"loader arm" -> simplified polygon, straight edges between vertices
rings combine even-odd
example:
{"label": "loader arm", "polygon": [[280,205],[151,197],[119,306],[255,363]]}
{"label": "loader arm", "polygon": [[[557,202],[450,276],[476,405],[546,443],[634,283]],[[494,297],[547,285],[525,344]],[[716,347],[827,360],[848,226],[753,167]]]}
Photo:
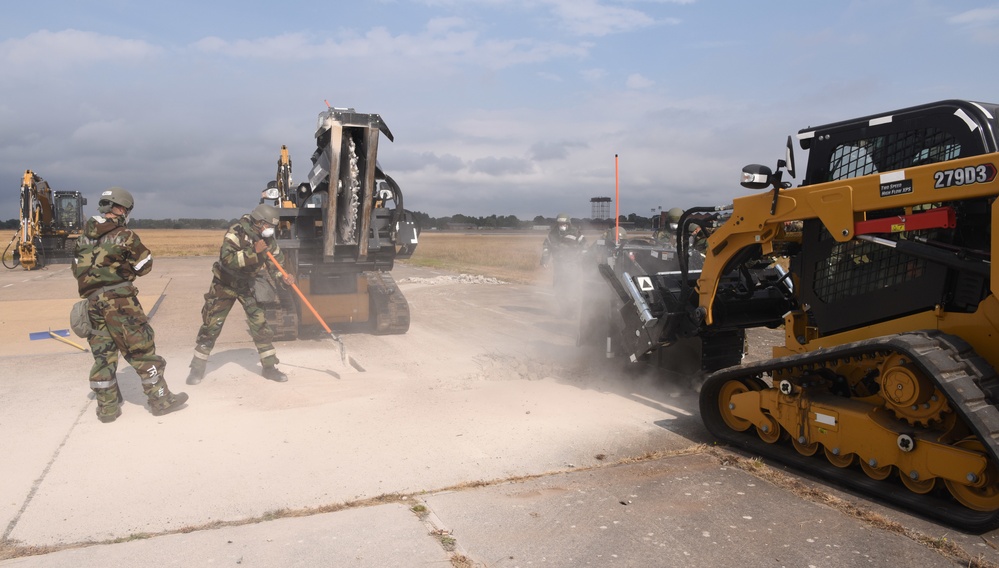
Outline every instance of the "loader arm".
{"label": "loader arm", "polygon": [[[768,192],[735,199],[730,220],[710,235],[703,268],[697,283],[697,290],[705,324],[709,326],[714,322],[714,304],[722,275],[732,269],[730,263],[737,254],[750,246],[760,245],[765,256],[774,252],[774,240],[780,236],[783,223],[817,218],[837,242],[848,242],[856,237],[856,224],[867,219],[867,212],[900,208],[910,212],[914,206],[940,202],[994,196],[999,192],[996,170],[999,165],[999,152],[937,164],[932,164],[827,183],[788,189],[779,193],[775,213],[770,215],[772,197]],[[947,171],[981,171],[981,181],[957,186],[937,188]],[[885,195],[893,187],[909,188],[907,192],[894,195]],[[999,276],[999,268],[991,264],[990,271],[992,282]],[[904,219],[894,232],[905,231]],[[992,234],[993,246],[999,236]]]}

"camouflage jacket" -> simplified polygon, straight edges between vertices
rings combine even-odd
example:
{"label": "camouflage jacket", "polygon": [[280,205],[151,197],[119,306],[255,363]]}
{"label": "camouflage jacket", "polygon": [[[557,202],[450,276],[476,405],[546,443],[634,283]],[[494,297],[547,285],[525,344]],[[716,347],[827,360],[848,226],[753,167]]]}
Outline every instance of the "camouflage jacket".
{"label": "camouflage jacket", "polygon": [[74,260],[71,268],[78,282],[79,295],[84,298],[104,287],[133,281],[139,276],[147,274],[152,268],[153,261],[151,252],[143,245],[137,234],[125,227],[125,220],[121,217],[106,219],[102,216],[93,216],[86,221],[82,234],[77,240]]}
{"label": "camouflage jacket", "polygon": [[585,244],[585,238],[581,233],[578,228],[570,226],[568,230],[564,233],[560,232],[556,226],[552,228],[543,243],[542,250],[542,264],[547,264],[553,256],[558,256],[569,253],[578,253]]}
{"label": "camouflage jacket", "polygon": [[[268,270],[276,280],[281,280],[281,273],[270,261],[265,252],[255,253],[254,242],[262,238],[249,215],[244,215],[240,220],[231,226],[226,233],[221,246],[219,260],[213,264],[213,274],[224,284],[233,288],[242,288],[251,286],[256,274],[263,269]],[[284,263],[284,256],[275,239],[272,237],[263,239],[279,263]]]}

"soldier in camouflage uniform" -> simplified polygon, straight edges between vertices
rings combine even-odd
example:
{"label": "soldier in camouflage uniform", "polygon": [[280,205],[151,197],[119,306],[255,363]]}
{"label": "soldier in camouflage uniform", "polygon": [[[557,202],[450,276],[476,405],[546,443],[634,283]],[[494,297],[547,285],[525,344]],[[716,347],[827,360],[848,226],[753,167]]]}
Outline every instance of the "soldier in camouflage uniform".
{"label": "soldier in camouflage uniform", "polygon": [[152,269],[152,255],[134,232],[126,228],[127,217],[134,204],[131,194],[122,188],[112,187],[102,193],[99,203],[100,215],[88,219],[77,242],[72,270],[77,280],[80,297],[88,300],[88,315],[92,329],[87,338],[95,361],[90,374],[90,385],[96,396],[98,417],[101,422],[113,422],[121,413],[121,396],[116,377],[119,351],[138,374],[152,414],[160,416],[182,408],[189,397],[184,393],[171,393],[164,379],[165,360],[156,354],[153,330],[137,298],[137,290],[133,283],[136,277],[147,274]]}
{"label": "soldier in camouflage uniform", "polygon": [[208,358],[222,330],[226,318],[237,299],[242,304],[247,316],[249,331],[258,351],[264,378],[278,382],[287,382],[287,375],[275,367],[279,361],[273,343],[274,332],[266,321],[264,309],[259,306],[254,295],[253,286],[257,273],[268,269],[275,280],[293,283],[293,276],[285,278],[267,256],[268,249],[280,263],[284,263],[284,256],[273,235],[279,220],[279,211],[273,206],[261,204],[230,227],[225,235],[220,251],[220,259],[213,264],[213,278],[202,311],[203,323],[197,335],[195,353],[190,365],[191,371],[187,379],[188,384],[199,384],[204,376]]}

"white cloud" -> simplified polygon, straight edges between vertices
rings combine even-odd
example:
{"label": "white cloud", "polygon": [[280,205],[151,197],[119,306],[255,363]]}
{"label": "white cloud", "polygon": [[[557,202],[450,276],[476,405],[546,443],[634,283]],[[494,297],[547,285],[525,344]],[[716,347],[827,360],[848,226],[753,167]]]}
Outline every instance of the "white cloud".
{"label": "white cloud", "polygon": [[623,7],[609,5],[596,0],[543,0],[544,4],[550,6],[553,12],[561,21],[561,25],[576,35],[600,36],[631,31],[637,29],[651,26],[656,24],[656,19],[641,11]]}
{"label": "white cloud", "polygon": [[628,89],[642,89],[647,88],[655,84],[655,82],[638,73],[627,76],[626,85]]}
{"label": "white cloud", "polygon": [[565,141],[561,142],[538,142],[532,145],[530,149],[530,158],[536,161],[563,160],[569,157],[569,150],[573,148],[585,148],[586,144],[582,142],[572,142]]}
{"label": "white cloud", "polygon": [[976,42],[986,44],[994,44],[999,43],[999,7],[972,9],[947,18],[948,22],[965,29]]}
{"label": "white cloud", "polygon": [[267,60],[335,60],[356,62],[361,59],[395,60],[415,64],[417,68],[436,67],[451,64],[470,64],[496,70],[523,64],[544,62],[556,59],[585,57],[592,46],[587,43],[570,44],[526,38],[494,40],[481,38],[479,32],[463,28],[465,21],[458,18],[442,18],[429,21],[423,32],[416,34],[394,34],[382,27],[375,27],[362,34],[346,32],[337,39],[316,39],[302,32],[254,39],[225,40],[217,37],[206,37],[194,43],[193,47],[199,51],[239,58]]}
{"label": "white cloud", "polygon": [[675,18],[662,18],[658,19],[639,9],[628,7],[621,4],[689,4],[697,0],[639,0],[635,1],[581,0],[420,0],[420,3],[430,6],[466,7],[470,5],[488,6],[529,11],[545,10],[556,20],[559,28],[575,35],[599,37],[619,33],[624,33],[660,24],[676,24],[680,21]]}
{"label": "white cloud", "polygon": [[527,160],[522,158],[498,157],[491,156],[474,160],[470,165],[469,170],[473,173],[483,173],[488,175],[498,177],[531,173],[532,169],[531,163]]}
{"label": "white cloud", "polygon": [[141,40],[127,39],[72,29],[55,32],[44,30],[34,32],[23,38],[10,39],[0,42],[0,63],[20,67],[40,69],[63,68],[71,66],[88,65],[109,61],[113,62],[136,63],[157,55],[162,52],[161,48]]}
{"label": "white cloud", "polygon": [[999,21],[999,7],[981,8],[966,11],[948,18],[948,22],[961,25],[985,25]]}

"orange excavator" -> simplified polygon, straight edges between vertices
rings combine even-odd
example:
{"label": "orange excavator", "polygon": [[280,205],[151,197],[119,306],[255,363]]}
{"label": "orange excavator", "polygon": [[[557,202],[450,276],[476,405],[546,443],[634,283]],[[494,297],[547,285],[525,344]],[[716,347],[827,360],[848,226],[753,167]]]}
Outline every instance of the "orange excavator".
{"label": "orange excavator", "polygon": [[20,195],[19,229],[8,246],[7,251],[14,247],[12,254],[12,264],[8,265],[4,254],[4,266],[12,269],[19,265],[26,270],[40,268],[48,264],[71,262],[75,245],[83,226],[83,210],[86,200],[79,191],[52,191],[45,179],[28,169],[23,176]]}

